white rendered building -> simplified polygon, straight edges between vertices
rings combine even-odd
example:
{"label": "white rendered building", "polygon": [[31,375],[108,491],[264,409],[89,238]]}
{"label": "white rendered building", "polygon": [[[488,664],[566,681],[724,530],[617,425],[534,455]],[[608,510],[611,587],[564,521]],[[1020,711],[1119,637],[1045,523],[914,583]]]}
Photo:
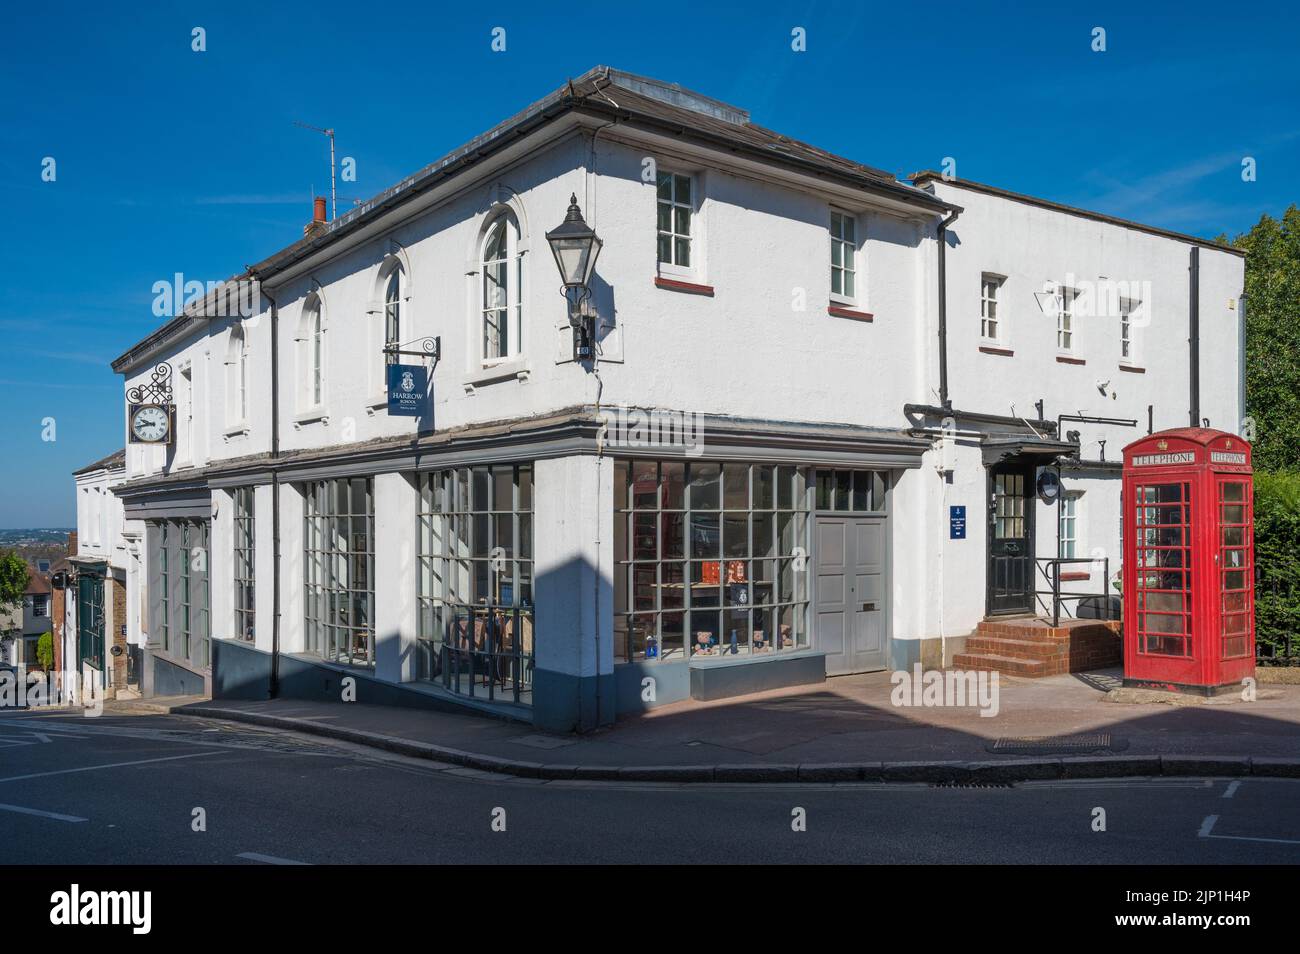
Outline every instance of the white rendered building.
{"label": "white rendered building", "polygon": [[[1098,595],[1067,610],[1103,613],[1119,566],[1119,449],[1140,434],[1202,420],[1235,432],[1241,419],[1243,257],[1206,241],[928,173],[909,183],[753,125],[744,110],[662,83],[598,67],[334,222],[315,221],[303,238],[202,299],[116,359],[132,409],[158,402],[175,416],[169,443],[128,443],[123,498],[128,521],[143,527],[144,567],[126,580],[141,608],[147,685],[208,686],[215,695],[336,697],[352,675],[361,701],[492,708],[556,729],[588,728],[654,705],[819,680],[829,674],[946,663],[987,616],[1044,612],[1045,558],[1072,557],[1072,586]],[[564,219],[572,198],[603,243],[590,285],[597,357],[579,361],[546,234]],[[428,406],[417,418],[388,414],[387,362],[431,369]],[[230,308],[229,289],[257,287],[242,309]],[[417,356],[436,336],[438,361]]]}

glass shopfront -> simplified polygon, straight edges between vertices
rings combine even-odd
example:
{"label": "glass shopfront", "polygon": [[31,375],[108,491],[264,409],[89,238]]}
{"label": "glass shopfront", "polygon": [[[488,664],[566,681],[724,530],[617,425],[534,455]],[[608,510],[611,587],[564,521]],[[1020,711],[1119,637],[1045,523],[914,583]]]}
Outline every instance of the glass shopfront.
{"label": "glass shopfront", "polygon": [[375,663],[374,608],[374,492],[371,478],[331,479],[304,485],[304,609],[306,650],[326,660],[352,665],[373,667]]}
{"label": "glass shopfront", "polygon": [[530,464],[507,464],[443,470],[422,475],[419,480],[418,569],[419,573],[418,676],[459,694],[485,699],[531,703],[534,664],[533,561],[533,472]]}
{"label": "glass shopfront", "polygon": [[635,460],[616,462],[614,482],[615,613],[614,644],[615,662],[760,655],[804,650],[809,646],[807,565],[809,550],[808,470],[794,466],[763,464]]}
{"label": "glass shopfront", "polygon": [[210,664],[210,648],[209,531],[207,522],[190,520],[150,521],[148,535],[152,576],[157,582],[153,613],[152,629],[159,637],[164,654],[198,668],[207,668]]}

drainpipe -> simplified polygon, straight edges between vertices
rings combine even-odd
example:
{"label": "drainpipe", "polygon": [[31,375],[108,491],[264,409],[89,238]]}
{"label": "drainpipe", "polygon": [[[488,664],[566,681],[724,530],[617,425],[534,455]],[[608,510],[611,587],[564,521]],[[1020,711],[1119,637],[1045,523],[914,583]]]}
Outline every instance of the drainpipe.
{"label": "drainpipe", "polygon": [[945,219],[940,222],[937,230],[938,246],[937,276],[938,286],[938,327],[939,349],[939,391],[940,403],[946,410],[951,408],[948,385],[946,294],[946,235],[948,227],[954,223],[962,211],[957,208]]}
{"label": "drainpipe", "polygon": [[1240,435],[1244,429],[1244,421],[1247,409],[1246,345],[1247,295],[1244,288],[1239,297],[1239,356],[1238,361],[1239,367],[1238,384],[1239,404],[1238,418],[1236,432]]}
{"label": "drainpipe", "polygon": [[1199,246],[1193,246],[1190,250],[1189,283],[1189,339],[1190,353],[1189,358],[1190,380],[1190,426],[1194,428],[1201,426],[1200,415],[1199,363]]}

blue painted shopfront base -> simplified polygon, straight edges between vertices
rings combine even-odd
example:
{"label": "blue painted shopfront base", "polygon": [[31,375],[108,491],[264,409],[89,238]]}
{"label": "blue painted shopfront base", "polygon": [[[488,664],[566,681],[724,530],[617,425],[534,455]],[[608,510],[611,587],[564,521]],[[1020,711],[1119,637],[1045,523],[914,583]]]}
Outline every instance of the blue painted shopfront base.
{"label": "blue painted shopfront base", "polygon": [[818,652],[802,652],[787,655],[693,661],[690,666],[690,694],[692,699],[707,701],[796,686],[818,684],[826,679],[825,654]]}

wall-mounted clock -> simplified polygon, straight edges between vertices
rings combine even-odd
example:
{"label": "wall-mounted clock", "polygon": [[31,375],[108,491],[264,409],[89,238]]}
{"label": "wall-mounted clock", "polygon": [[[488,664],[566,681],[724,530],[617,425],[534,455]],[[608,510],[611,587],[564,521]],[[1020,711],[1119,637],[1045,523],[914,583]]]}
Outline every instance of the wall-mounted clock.
{"label": "wall-mounted clock", "polygon": [[160,444],[171,444],[173,428],[172,409],[170,405],[156,404],[136,404],[129,407],[129,437],[131,443]]}

